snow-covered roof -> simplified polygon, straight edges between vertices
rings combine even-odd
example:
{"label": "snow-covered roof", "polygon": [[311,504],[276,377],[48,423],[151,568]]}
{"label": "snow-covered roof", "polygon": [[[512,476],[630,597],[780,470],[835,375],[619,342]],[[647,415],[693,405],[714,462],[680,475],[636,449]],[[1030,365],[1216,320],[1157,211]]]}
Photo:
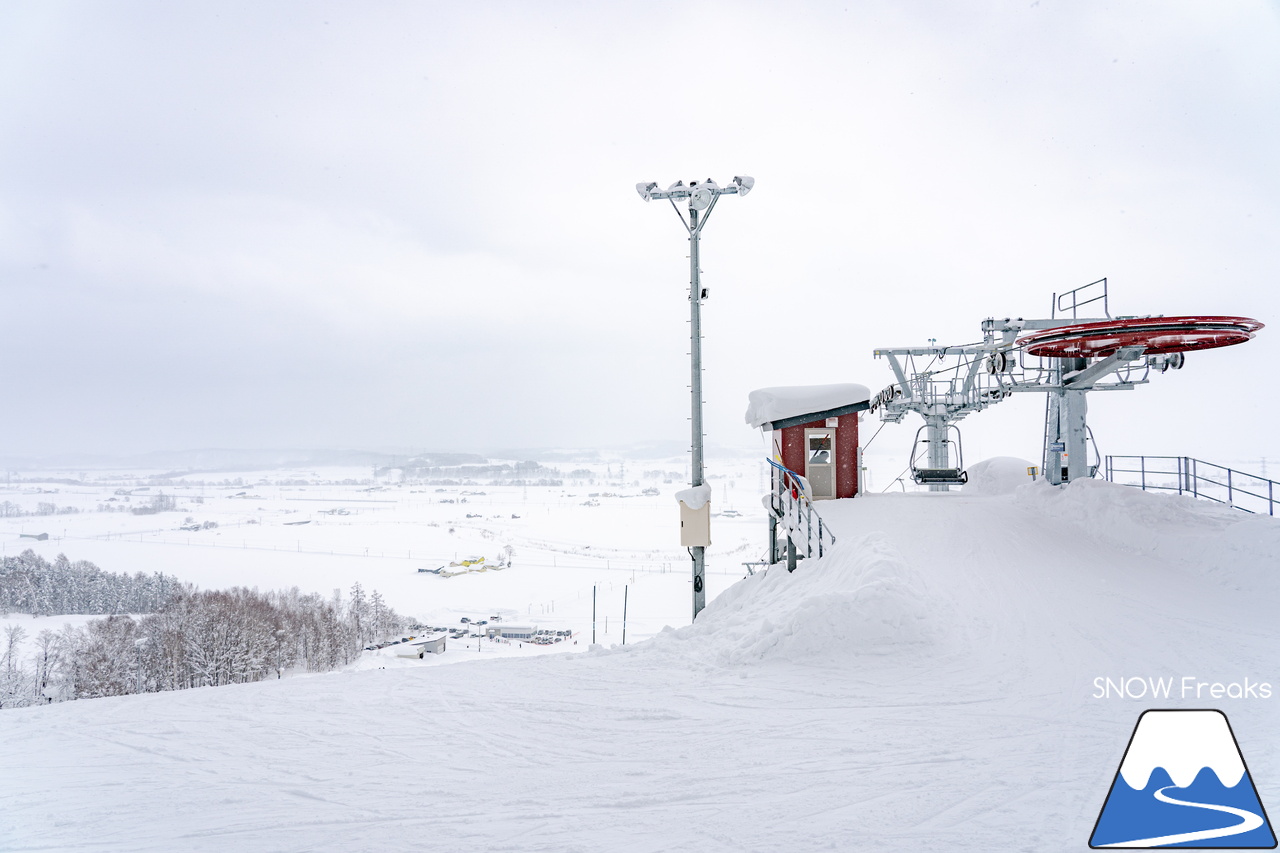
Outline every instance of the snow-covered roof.
{"label": "snow-covered roof", "polygon": [[754,390],[749,395],[749,404],[745,417],[747,423],[757,428],[786,419],[809,414],[820,415],[833,410],[869,402],[871,394],[867,386],[852,383],[826,385],[773,387]]}

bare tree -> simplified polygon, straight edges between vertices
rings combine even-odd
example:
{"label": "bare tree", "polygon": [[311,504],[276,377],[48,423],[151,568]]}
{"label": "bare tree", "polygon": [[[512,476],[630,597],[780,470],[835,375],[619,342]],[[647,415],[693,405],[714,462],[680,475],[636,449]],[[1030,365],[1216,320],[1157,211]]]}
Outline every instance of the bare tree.
{"label": "bare tree", "polygon": [[33,688],[35,700],[42,703],[53,701],[52,687],[60,677],[65,658],[65,646],[59,634],[45,628],[35,637],[36,649],[35,662],[36,668]]}
{"label": "bare tree", "polygon": [[16,670],[16,658],[18,648],[27,635],[26,630],[19,625],[12,624],[5,626],[3,631],[5,639],[5,650],[0,660],[0,664],[6,672]]}

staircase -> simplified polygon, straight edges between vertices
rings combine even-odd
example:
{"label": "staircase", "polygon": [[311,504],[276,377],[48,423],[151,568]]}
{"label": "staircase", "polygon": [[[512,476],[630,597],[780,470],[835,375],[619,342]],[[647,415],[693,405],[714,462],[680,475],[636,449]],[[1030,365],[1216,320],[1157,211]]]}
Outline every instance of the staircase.
{"label": "staircase", "polygon": [[770,512],[769,521],[769,565],[787,561],[788,571],[794,571],[799,559],[822,556],[836,541],[835,536],[817,512],[809,495],[809,487],[806,479],[770,458],[772,489],[765,501]]}

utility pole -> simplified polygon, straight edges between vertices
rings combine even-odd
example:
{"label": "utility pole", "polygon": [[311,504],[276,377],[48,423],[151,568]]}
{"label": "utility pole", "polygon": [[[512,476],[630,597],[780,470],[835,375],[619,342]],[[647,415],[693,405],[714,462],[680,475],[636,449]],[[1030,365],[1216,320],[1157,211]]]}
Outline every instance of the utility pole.
{"label": "utility pole", "polygon": [[[690,236],[690,288],[691,384],[691,486],[695,488],[704,485],[704,451],[700,308],[708,293],[700,284],[700,234],[720,196],[730,194],[746,195],[754,187],[754,179],[747,176],[735,176],[731,184],[723,188],[711,179],[702,182],[692,181],[686,186],[683,181],[678,181],[665,190],[658,190],[655,182],[640,182],[635,188],[645,202],[655,199],[668,199]],[[693,577],[693,615],[695,619],[705,606],[705,547],[709,542],[689,547]],[[687,202],[687,219],[676,203],[677,199]]]}

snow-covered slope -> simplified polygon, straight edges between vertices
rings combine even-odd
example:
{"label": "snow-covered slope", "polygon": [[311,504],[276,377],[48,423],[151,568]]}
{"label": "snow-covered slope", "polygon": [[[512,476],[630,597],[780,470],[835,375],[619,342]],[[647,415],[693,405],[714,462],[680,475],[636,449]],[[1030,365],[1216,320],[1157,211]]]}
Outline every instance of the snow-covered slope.
{"label": "snow-covered slope", "polygon": [[664,632],[644,644],[585,653],[444,667],[361,671],[241,686],[0,712],[0,850],[449,850],[536,851],[1083,850],[1139,712],[1149,707],[1220,707],[1229,715],[1264,804],[1280,795],[1280,699],[1096,698],[1095,678],[1192,677],[1205,682],[1268,681],[1277,686],[1276,567],[1280,562],[1280,523],[1177,497],[1152,495],[1104,483],[1082,482],[1061,490],[1033,483],[1005,493],[885,495],[821,505],[840,542],[827,558],[747,578],[717,597],[694,625]]}

